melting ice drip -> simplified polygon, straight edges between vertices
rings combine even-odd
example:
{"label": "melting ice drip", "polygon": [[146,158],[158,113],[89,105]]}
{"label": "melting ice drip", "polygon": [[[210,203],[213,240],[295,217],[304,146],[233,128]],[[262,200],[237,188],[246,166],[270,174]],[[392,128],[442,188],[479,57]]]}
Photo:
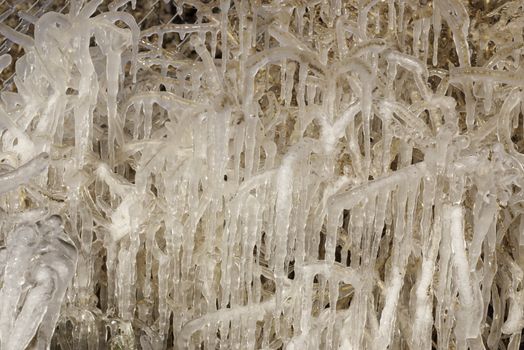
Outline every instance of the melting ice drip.
{"label": "melting ice drip", "polygon": [[[310,1],[184,0],[171,3],[173,21],[141,30],[132,15],[124,10],[129,1],[115,1],[102,11],[101,0],[73,1],[68,14],[49,12],[34,21],[34,38],[0,24],[0,33],[26,51],[16,62],[15,92],[2,92],[0,105],[1,157],[10,165],[27,164],[0,177],[5,226],[16,227],[0,240],[6,247],[1,254],[0,349],[22,349],[28,346],[58,349],[439,349],[519,349],[524,321],[524,224],[521,192],[524,187],[522,55],[524,18],[520,3],[509,1],[499,8],[488,2],[473,7],[457,0],[414,1]],[[32,215],[35,211],[59,213],[64,221]],[[8,67],[11,57],[1,56],[0,67]]]}

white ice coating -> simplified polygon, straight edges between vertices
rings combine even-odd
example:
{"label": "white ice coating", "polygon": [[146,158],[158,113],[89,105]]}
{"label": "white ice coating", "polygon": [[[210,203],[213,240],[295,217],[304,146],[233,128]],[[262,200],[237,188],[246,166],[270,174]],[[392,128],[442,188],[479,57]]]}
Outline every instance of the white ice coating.
{"label": "white ice coating", "polygon": [[[65,13],[21,14],[33,29],[31,36],[16,30],[6,20],[12,13],[0,13],[0,36],[24,51],[0,55],[2,78],[14,68],[13,88],[0,92],[0,350],[47,349],[199,349],[378,350],[519,349],[524,323],[524,82],[522,66],[524,15],[517,1],[468,3],[457,0],[411,1],[306,1],[196,0],[132,1],[73,0]],[[146,16],[157,14],[161,24]]]}
{"label": "white ice coating", "polygon": [[35,224],[21,224],[6,237],[6,258],[5,263],[2,267],[3,273],[3,283],[0,293],[0,335],[2,349],[24,350],[33,340],[37,349],[44,349],[49,348],[59,315],[66,289],[74,274],[77,260],[77,251],[73,243],[64,233],[61,219],[57,216],[52,216]]}

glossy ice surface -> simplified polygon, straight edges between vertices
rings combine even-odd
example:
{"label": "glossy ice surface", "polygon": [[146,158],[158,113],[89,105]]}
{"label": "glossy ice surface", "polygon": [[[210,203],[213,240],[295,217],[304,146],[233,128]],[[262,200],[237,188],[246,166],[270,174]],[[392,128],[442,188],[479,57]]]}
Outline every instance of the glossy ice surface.
{"label": "glossy ice surface", "polygon": [[[16,60],[13,88],[0,93],[0,214],[0,349],[148,349],[352,349],[440,349],[519,349],[524,321],[524,106],[522,58],[524,11],[519,1],[293,0],[224,0],[128,1],[74,0],[64,11],[25,17],[33,30],[22,31],[0,22],[0,35],[24,50]],[[0,56],[0,70],[11,66],[11,53]]]}

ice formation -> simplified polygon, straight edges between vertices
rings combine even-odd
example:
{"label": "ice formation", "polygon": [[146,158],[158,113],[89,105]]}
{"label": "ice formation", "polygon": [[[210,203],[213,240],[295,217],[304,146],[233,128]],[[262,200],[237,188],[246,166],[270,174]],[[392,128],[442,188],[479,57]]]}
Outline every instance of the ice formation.
{"label": "ice formation", "polygon": [[136,5],[154,11],[158,2],[72,0],[65,13],[20,14],[32,27],[32,34],[8,26],[0,10],[0,36],[23,49],[22,57],[0,56],[0,71],[15,63],[14,85],[0,94],[1,163],[0,184],[0,350],[37,349],[287,349],[291,350],[344,349],[494,349],[519,350],[524,322],[524,77],[520,61],[524,44],[524,10],[521,1],[397,0],[165,0],[160,6],[171,11],[169,21],[145,26],[137,21]]}

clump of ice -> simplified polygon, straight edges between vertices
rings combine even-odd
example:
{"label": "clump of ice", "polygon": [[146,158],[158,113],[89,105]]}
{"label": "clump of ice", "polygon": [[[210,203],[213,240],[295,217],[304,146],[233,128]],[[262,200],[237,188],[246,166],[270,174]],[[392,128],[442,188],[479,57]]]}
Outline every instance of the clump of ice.
{"label": "clump of ice", "polygon": [[[128,1],[118,1],[97,12],[102,0],[72,1],[68,15],[50,12],[35,20],[33,38],[0,23],[0,33],[24,49],[25,54],[16,60],[15,92],[3,91],[0,101],[2,222],[0,261],[0,349],[114,349],[519,349],[524,321],[523,145],[522,12],[515,1],[494,9],[489,1],[477,8],[456,0],[430,2],[380,1],[361,2],[325,1],[296,2],[218,1],[185,1],[172,4],[178,19],[191,9],[195,21],[177,21],[140,30],[133,16],[122,10]],[[488,29],[480,18],[493,18],[495,30]],[[1,56],[0,70],[9,65],[11,57]]]}

